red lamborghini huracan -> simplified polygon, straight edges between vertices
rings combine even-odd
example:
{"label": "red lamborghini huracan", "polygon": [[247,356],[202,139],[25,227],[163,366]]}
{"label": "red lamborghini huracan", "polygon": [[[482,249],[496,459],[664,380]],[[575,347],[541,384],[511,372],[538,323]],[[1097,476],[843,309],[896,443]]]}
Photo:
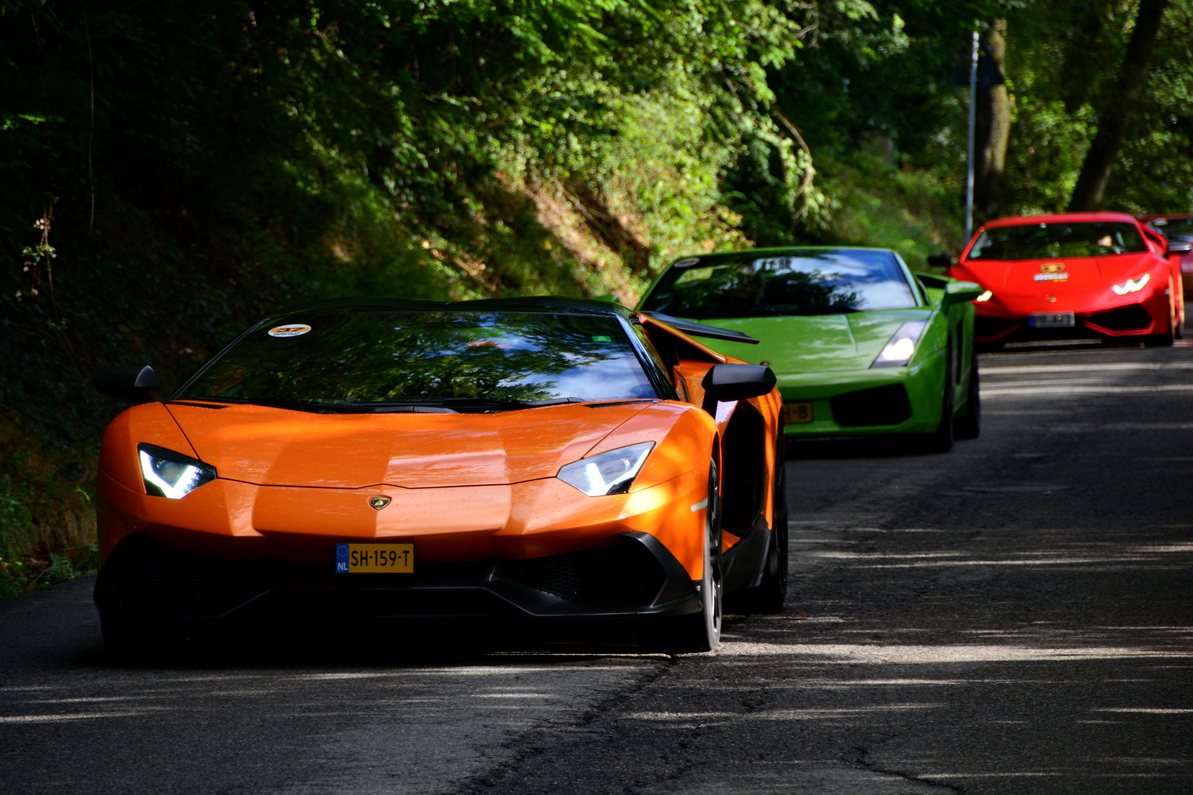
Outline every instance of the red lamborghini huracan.
{"label": "red lamborghini huracan", "polygon": [[986,289],[976,301],[975,339],[980,346],[993,347],[1015,341],[1076,339],[1135,340],[1155,345],[1170,345],[1181,333],[1185,313],[1177,249],[1161,235],[1124,213],[1099,212],[1001,218],[982,225],[948,274],[955,279],[975,282]]}

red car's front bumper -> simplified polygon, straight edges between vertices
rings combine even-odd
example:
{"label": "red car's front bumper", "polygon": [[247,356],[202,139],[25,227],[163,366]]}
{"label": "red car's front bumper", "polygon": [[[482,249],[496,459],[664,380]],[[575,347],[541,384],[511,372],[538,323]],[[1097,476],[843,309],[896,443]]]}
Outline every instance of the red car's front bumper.
{"label": "red car's front bumper", "polygon": [[997,296],[976,304],[975,339],[978,344],[1001,344],[1019,341],[1042,340],[1145,338],[1169,333],[1171,321],[1171,301],[1166,289],[1156,289],[1140,300],[1114,305],[1092,306],[1088,303],[1071,298],[1043,305],[1038,296],[1001,299]]}

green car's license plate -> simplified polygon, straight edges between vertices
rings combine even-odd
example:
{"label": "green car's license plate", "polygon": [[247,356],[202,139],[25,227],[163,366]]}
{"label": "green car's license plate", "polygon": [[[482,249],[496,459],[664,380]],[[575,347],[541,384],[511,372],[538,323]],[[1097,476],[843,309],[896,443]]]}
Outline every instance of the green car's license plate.
{"label": "green car's license plate", "polygon": [[414,543],[341,543],[336,545],[336,573],[412,573],[414,569]]}
{"label": "green car's license plate", "polygon": [[783,407],[784,411],[783,424],[807,424],[813,422],[814,418],[813,403],[810,401],[794,401],[785,403]]}

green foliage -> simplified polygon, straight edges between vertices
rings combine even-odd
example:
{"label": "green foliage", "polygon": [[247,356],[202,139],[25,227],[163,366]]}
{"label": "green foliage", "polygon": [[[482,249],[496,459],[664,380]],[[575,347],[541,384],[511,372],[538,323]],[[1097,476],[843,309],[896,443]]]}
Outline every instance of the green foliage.
{"label": "green foliage", "polygon": [[[5,485],[4,572],[40,553],[37,570],[71,571],[46,555],[58,554],[79,568],[93,531],[84,497],[93,485],[100,428],[117,409],[91,393],[88,382],[103,364],[153,363],[169,388],[261,313],[298,300],[356,294],[438,298],[544,293],[614,295],[633,302],[659,266],[681,254],[739,247],[833,241],[895,247],[911,260],[959,243],[968,96],[954,75],[965,66],[971,33],[997,17],[1009,20],[1008,80],[1016,111],[1004,190],[1008,211],[1035,212],[1063,207],[1092,135],[1091,127],[1123,51],[1135,2],[1062,0],[1045,6],[1025,0],[554,0],[289,0],[250,2],[0,0],[0,381],[0,475]],[[1166,16],[1148,96],[1124,147],[1107,202],[1134,211],[1186,209],[1191,173],[1191,0],[1173,0]]]}
{"label": "green foliage", "polygon": [[32,535],[32,517],[21,499],[14,492],[12,479],[4,475],[0,480],[3,490],[0,494],[0,599],[12,596],[27,590],[29,578],[27,563],[19,557],[23,547],[27,546]]}
{"label": "green foliage", "polygon": [[824,163],[824,185],[841,205],[832,226],[817,242],[862,245],[879,245],[895,249],[914,270],[927,270],[926,260],[929,255],[959,248],[965,244],[963,218],[956,212],[956,199],[961,188],[955,176],[945,173],[944,177],[929,171],[900,170],[880,153],[860,153],[840,163],[831,161]]}

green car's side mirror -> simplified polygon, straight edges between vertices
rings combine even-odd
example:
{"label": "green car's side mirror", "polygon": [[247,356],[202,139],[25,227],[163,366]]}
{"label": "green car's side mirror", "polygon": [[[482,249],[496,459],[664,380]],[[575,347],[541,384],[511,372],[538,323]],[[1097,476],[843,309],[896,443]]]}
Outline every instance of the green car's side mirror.
{"label": "green car's side mirror", "polygon": [[955,281],[948,283],[945,287],[942,304],[952,304],[961,303],[974,300],[986,291],[977,283],[965,281]]}

